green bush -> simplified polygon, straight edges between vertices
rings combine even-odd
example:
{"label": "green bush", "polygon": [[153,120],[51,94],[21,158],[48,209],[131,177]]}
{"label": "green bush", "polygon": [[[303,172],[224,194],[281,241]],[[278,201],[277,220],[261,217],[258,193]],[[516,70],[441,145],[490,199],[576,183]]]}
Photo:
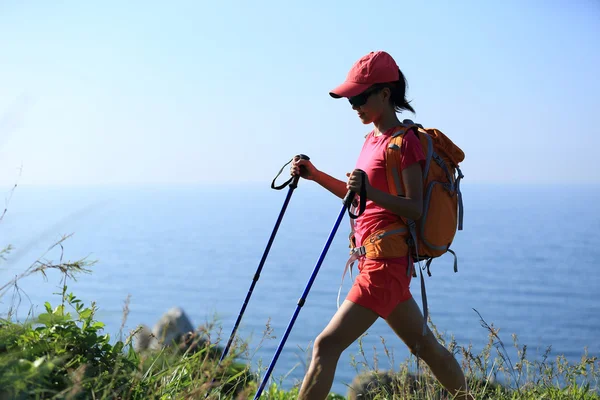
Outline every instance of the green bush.
{"label": "green bush", "polygon": [[[0,321],[0,340],[2,344],[0,362],[0,386],[6,394],[15,397],[45,397],[77,393],[88,399],[91,393],[102,393],[106,388],[117,389],[127,387],[131,375],[136,371],[137,355],[132,349],[126,353],[122,352],[124,344],[119,341],[111,346],[109,334],[100,334],[105,324],[94,320],[96,306],[86,307],[72,293],[66,296],[66,304],[61,304],[53,309],[49,303],[45,303],[45,313],[40,314],[34,321],[23,324],[17,324],[5,319]],[[73,308],[74,316],[66,309],[65,305]]]}
{"label": "green bush", "polygon": [[187,350],[182,353],[176,343],[157,351],[135,352],[130,335],[125,342],[110,343],[110,335],[102,333],[104,324],[95,320],[96,306],[87,307],[71,293],[64,296],[64,303],[53,308],[49,303],[45,303],[45,312],[29,323],[14,323],[7,319],[0,320],[0,398],[70,398],[74,399],[107,398],[137,399],[158,398],[174,398],[206,392],[212,383],[223,392],[231,394],[240,392],[253,381],[245,364],[235,363],[229,356],[218,369],[214,346],[202,340],[203,346],[197,347],[188,342]]}

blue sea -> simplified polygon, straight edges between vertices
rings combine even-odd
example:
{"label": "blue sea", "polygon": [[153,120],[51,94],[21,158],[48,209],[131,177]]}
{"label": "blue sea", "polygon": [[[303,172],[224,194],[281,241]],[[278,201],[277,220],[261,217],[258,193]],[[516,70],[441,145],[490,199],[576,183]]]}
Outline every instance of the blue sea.
{"label": "blue sea", "polygon": [[[0,284],[7,282],[40,257],[57,262],[61,249],[45,251],[64,235],[74,234],[64,242],[64,260],[94,259],[93,273],[68,282],[69,290],[86,302],[96,301],[99,310],[97,317],[115,340],[119,333],[126,299],[131,295],[124,333],[144,323],[151,328],[170,307],[182,307],[196,327],[216,320],[224,343],[230,334],[288,190],[274,191],[267,185],[17,187],[8,203],[8,210],[0,225],[0,247],[11,243],[15,248],[5,261],[0,261]],[[500,329],[499,336],[510,350],[514,333],[520,344],[527,344],[529,357],[541,356],[549,345],[553,356],[561,354],[576,362],[587,348],[590,354],[600,356],[600,186],[463,184],[465,209],[464,231],[458,232],[453,246],[459,258],[458,273],[454,273],[450,254],[435,261],[426,282],[430,312],[434,325],[448,337],[452,334],[459,345],[481,349],[489,338],[475,310],[489,323]],[[303,181],[294,193],[243,319],[238,335],[250,341],[250,360],[253,369],[267,369],[342,207],[341,201],[312,183]],[[312,342],[336,311],[336,297],[347,255],[349,223],[345,215],[274,370],[272,377],[290,387],[303,377]],[[361,341],[371,368],[377,354],[380,369],[396,368],[410,355],[403,344],[380,319]],[[31,275],[18,283],[23,292],[17,318],[24,319],[30,306],[39,314],[45,301],[59,303],[60,275],[52,273],[46,278]],[[344,394],[357,371],[350,358],[362,359],[356,342],[341,357],[332,390]],[[0,300],[0,313],[5,315],[13,300],[11,291]],[[420,305],[420,281],[413,280],[412,291]],[[382,340],[394,355],[395,365],[385,355]],[[349,290],[352,281],[346,276],[342,292]],[[271,338],[263,339],[267,324],[272,328]]]}

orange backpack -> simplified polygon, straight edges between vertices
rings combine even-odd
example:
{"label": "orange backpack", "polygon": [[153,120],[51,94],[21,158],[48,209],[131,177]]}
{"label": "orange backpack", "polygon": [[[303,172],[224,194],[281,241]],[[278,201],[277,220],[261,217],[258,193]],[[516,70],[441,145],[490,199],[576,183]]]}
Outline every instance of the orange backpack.
{"label": "orange backpack", "polygon": [[386,153],[386,165],[387,177],[390,193],[397,195],[404,195],[402,176],[399,170],[402,156],[400,150],[404,134],[411,129],[420,140],[425,157],[425,166],[423,172],[423,210],[421,218],[417,221],[401,218],[409,229],[410,235],[408,239],[409,255],[416,261],[426,261],[427,273],[431,276],[429,268],[433,259],[449,252],[454,256],[454,271],[457,272],[457,256],[450,248],[457,231],[463,229],[463,203],[460,188],[460,181],[464,177],[459,167],[459,163],[463,161],[465,156],[462,150],[438,129],[426,128],[409,120],[405,119],[401,128],[392,135]]}

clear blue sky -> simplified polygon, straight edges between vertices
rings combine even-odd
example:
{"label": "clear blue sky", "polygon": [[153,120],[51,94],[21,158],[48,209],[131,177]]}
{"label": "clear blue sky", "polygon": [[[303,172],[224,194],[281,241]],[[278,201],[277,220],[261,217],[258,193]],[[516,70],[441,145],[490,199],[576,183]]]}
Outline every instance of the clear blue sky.
{"label": "clear blue sky", "polygon": [[299,151],[311,155],[317,167],[340,178],[353,168],[366,130],[345,100],[331,100],[327,91],[342,81],[353,62],[371,50],[385,50],[393,55],[409,80],[409,97],[418,114],[405,116],[444,131],[467,152],[463,168],[468,182],[503,182],[540,183],[577,181],[600,183],[600,169],[596,160],[600,143],[600,5],[598,0],[427,2],[378,1],[369,6],[363,1],[305,1],[292,3],[281,1],[164,2],[146,1],[5,1],[0,1],[0,183],[6,188],[16,181],[22,165],[21,184],[179,183],[255,181],[267,185],[282,164]]}

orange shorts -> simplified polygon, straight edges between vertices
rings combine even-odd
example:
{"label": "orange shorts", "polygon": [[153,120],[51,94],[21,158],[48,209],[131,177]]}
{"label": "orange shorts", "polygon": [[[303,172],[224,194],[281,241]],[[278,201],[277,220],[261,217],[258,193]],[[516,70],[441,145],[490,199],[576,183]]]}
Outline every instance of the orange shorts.
{"label": "orange shorts", "polygon": [[359,274],[355,277],[354,282],[346,298],[346,299],[369,309],[376,313],[385,320],[398,304],[411,298],[410,285],[412,274],[407,274],[407,258],[403,261],[391,260],[375,260],[362,257],[359,262],[358,266]]}

